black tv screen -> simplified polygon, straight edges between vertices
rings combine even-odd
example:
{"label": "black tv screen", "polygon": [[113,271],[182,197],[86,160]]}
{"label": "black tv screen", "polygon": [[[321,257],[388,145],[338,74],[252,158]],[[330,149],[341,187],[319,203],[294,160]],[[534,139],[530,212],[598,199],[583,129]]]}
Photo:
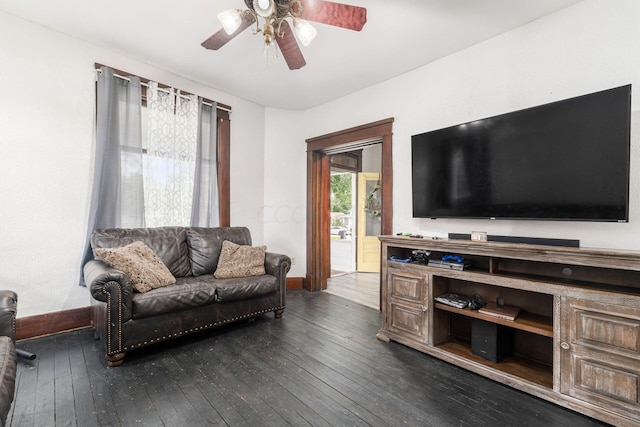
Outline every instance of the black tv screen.
{"label": "black tv screen", "polygon": [[541,219],[546,220],[603,221],[627,222],[629,215],[629,182],[631,85],[620,87],[445,128],[412,136],[412,192],[414,217],[439,218]]}

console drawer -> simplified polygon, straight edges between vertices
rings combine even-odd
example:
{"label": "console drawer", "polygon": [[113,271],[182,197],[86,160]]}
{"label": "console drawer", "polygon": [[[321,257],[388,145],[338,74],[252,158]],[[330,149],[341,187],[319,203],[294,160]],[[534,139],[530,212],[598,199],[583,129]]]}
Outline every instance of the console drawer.
{"label": "console drawer", "polygon": [[569,323],[568,339],[571,345],[580,346],[605,351],[640,360],[640,308],[635,307],[609,304],[595,301],[568,299],[564,306],[568,311]]}
{"label": "console drawer", "polygon": [[421,341],[426,340],[427,324],[426,308],[427,282],[427,276],[421,272],[397,268],[389,268],[387,272],[387,281],[389,293],[387,304],[387,330],[396,334]]}
{"label": "console drawer", "polygon": [[571,298],[567,298],[562,301],[563,332],[560,344],[561,354],[561,389],[563,393],[621,414],[633,414],[640,422],[640,308],[632,305],[609,304],[605,302]]}
{"label": "console drawer", "polygon": [[389,268],[387,279],[391,298],[400,299],[405,301],[422,305],[425,298],[426,298],[427,284],[427,280],[426,275],[416,272],[408,271],[399,269]]}

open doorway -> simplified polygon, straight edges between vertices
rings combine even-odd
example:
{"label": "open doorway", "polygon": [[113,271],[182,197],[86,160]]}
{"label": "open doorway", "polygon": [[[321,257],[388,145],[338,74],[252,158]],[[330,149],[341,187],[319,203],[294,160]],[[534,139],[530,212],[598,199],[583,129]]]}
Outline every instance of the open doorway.
{"label": "open doorway", "polygon": [[330,160],[331,169],[330,186],[330,277],[356,272],[379,272],[380,262],[379,242],[377,236],[381,234],[382,192],[381,171],[382,146],[378,143],[355,151],[331,155]]}
{"label": "open doorway", "polygon": [[381,144],[377,143],[354,151],[330,155],[331,174],[330,183],[330,276],[327,281],[326,291],[364,305],[377,308],[379,300],[380,243],[377,236],[381,234],[381,216],[382,208],[381,181],[382,155]]}
{"label": "open doorway", "polygon": [[[307,140],[307,244],[307,273],[304,283],[304,288],[309,291],[320,291],[326,289],[331,267],[330,252],[330,230],[331,216],[330,200],[331,154],[345,153],[378,144],[381,149],[381,180],[380,184],[381,208],[379,217],[380,225],[380,234],[391,234],[393,221],[392,189],[393,185],[392,160],[392,130],[393,118],[376,122],[313,138]],[[375,282],[379,290],[379,273],[374,273],[376,277]]]}
{"label": "open doorway", "polygon": [[356,236],[357,217],[356,212],[356,192],[357,172],[338,170],[332,168],[330,186],[331,190],[330,235],[330,278],[352,273],[356,271],[356,259],[357,255]]}
{"label": "open doorway", "polygon": [[329,156],[330,170],[330,180],[329,184],[330,200],[330,270],[329,277],[335,277],[352,273],[356,270],[356,234],[357,218],[356,214],[357,176],[362,169],[362,150],[356,150],[349,152],[333,154]]}

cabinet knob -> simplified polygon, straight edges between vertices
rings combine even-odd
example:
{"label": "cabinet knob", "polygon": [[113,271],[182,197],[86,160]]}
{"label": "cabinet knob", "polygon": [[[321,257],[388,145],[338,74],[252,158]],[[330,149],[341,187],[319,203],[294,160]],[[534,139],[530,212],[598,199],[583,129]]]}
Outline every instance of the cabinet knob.
{"label": "cabinet knob", "polygon": [[563,341],[560,345],[562,349],[566,350],[570,349],[570,345],[568,343],[564,342]]}

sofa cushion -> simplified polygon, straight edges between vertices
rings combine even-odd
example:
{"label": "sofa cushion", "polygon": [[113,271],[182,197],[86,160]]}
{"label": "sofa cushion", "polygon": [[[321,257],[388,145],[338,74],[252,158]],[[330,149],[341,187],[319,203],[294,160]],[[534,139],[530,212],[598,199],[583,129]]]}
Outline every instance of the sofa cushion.
{"label": "sofa cushion", "polygon": [[277,291],[277,282],[275,277],[270,275],[264,275],[260,276],[247,277],[227,279],[219,279],[216,285],[217,302],[224,303],[239,300],[253,298],[273,293]]}
{"label": "sofa cushion", "polygon": [[[270,275],[256,276],[248,278],[217,279],[211,274],[197,277],[191,277],[177,278],[175,285],[169,287],[154,289],[145,293],[135,293],[132,298],[132,319],[139,319],[177,312],[208,304],[219,303],[224,303],[268,295],[276,292],[278,285],[276,278]],[[215,306],[210,309],[215,310]]]}
{"label": "sofa cushion", "polygon": [[187,229],[187,237],[189,245],[189,254],[191,262],[193,276],[197,276],[205,274],[213,274],[217,267],[223,241],[229,241],[241,245],[252,245],[249,229],[245,227],[224,227],[208,228],[192,227]]}
{"label": "sofa cushion", "polygon": [[265,273],[264,263],[265,259],[266,246],[253,247],[246,245],[239,245],[228,241],[224,241],[216,270],[214,274],[215,278],[233,278],[264,275]]}
{"label": "sofa cushion", "polygon": [[143,241],[159,257],[175,277],[183,277],[191,275],[191,267],[187,242],[187,232],[185,227],[158,227],[153,228],[113,229],[103,229],[94,231],[91,241],[93,250],[100,248],[121,247],[132,243],[136,241]]}
{"label": "sofa cushion", "polygon": [[182,278],[177,278],[175,285],[168,287],[155,289],[143,294],[134,294],[132,300],[132,318],[137,319],[186,310],[191,308],[213,303],[216,299],[216,285],[219,281],[212,275],[205,275],[196,278],[191,276]]}
{"label": "sofa cushion", "polygon": [[146,245],[143,242],[137,241],[126,246],[110,248],[99,248],[95,250],[96,255],[111,266],[125,273],[131,281],[133,288],[137,291],[143,293],[158,288],[174,284],[176,280],[159,257]]}

